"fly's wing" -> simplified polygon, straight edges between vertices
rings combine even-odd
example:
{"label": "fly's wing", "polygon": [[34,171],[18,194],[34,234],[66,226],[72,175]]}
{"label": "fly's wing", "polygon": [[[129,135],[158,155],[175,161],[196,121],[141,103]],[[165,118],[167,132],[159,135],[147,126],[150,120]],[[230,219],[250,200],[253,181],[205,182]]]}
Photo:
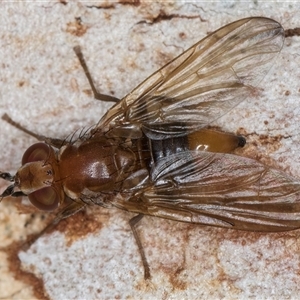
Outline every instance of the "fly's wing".
{"label": "fly's wing", "polygon": [[244,230],[261,231],[281,231],[295,229],[300,227],[300,182],[293,178],[277,170],[268,167],[254,160],[229,154],[192,151],[173,155],[161,160],[152,168],[152,185],[141,191],[136,197],[137,206],[134,199],[119,205],[132,211],[175,220]]}
{"label": "fly's wing", "polygon": [[139,136],[142,127],[147,131],[150,138],[160,139],[172,136],[186,135],[186,131],[195,131],[210,124],[233,108],[253,92],[253,87],[259,83],[268,71],[276,54],[280,52],[284,39],[284,31],[280,24],[268,18],[254,17],[236,21],[223,27],[209,35],[149,77],[111,109],[107,113],[100,121],[97,129],[105,132],[114,130],[120,135],[126,136],[129,131],[132,137]]}

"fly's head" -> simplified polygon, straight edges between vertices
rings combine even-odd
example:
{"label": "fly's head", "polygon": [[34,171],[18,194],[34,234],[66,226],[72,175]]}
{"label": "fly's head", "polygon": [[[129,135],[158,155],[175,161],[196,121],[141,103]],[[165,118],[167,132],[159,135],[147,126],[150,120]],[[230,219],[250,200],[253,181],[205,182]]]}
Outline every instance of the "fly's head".
{"label": "fly's head", "polygon": [[22,160],[22,165],[14,176],[5,172],[0,172],[0,177],[13,183],[0,195],[1,199],[8,196],[18,197],[21,196],[27,196],[32,204],[40,210],[51,211],[57,208],[64,200],[64,193],[59,182],[59,174],[55,152],[52,147],[44,143],[36,143],[27,149],[24,154]]}

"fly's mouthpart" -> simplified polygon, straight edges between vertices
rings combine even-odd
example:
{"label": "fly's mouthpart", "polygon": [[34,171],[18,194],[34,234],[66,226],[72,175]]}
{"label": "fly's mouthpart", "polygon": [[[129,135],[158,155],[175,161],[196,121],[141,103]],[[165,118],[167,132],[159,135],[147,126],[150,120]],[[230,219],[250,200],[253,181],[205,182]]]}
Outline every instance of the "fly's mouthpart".
{"label": "fly's mouthpart", "polygon": [[0,196],[0,202],[1,202],[3,198],[10,196],[14,197],[27,196],[26,194],[25,194],[21,191],[14,191],[15,187],[18,186],[18,179],[16,182],[16,177],[6,172],[0,172],[0,178],[1,178],[7,181],[14,182],[14,183],[6,188]]}
{"label": "fly's mouthpart", "polygon": [[8,196],[15,197],[29,196],[21,191],[14,191],[15,187],[15,184],[12,185],[11,185],[4,190],[4,191],[0,196],[0,202],[4,199],[2,198],[10,197]]}
{"label": "fly's mouthpart", "polygon": [[[10,196],[14,193],[15,183],[6,188],[0,196],[0,202],[1,202],[3,198]],[[0,172],[0,178],[1,178],[7,181],[14,182],[15,180],[15,176],[12,176],[10,173],[6,172]]]}
{"label": "fly's mouthpart", "polygon": [[13,195],[15,186],[15,184],[8,186],[0,196],[0,202],[3,198]]}

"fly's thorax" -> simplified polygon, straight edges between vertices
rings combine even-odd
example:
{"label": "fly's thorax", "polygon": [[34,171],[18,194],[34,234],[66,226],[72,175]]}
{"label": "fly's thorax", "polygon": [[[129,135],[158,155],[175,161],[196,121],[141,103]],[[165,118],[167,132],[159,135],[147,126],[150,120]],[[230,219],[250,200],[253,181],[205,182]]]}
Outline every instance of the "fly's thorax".
{"label": "fly's thorax", "polygon": [[59,170],[63,186],[65,192],[70,198],[75,199],[101,192],[113,193],[121,188],[123,181],[130,175],[136,164],[136,154],[127,146],[125,140],[107,138],[103,136],[97,137],[75,144],[68,144],[61,148],[59,152]]}

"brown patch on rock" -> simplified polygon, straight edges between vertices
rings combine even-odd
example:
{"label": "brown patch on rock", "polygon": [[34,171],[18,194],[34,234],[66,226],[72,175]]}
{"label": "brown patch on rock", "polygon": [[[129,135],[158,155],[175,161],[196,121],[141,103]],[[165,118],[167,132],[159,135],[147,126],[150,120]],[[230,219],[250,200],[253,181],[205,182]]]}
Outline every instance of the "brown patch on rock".
{"label": "brown patch on rock", "polygon": [[67,25],[66,32],[67,32],[75,36],[81,37],[82,36],[86,33],[89,28],[87,25],[83,24],[81,19],[80,17],[76,17],[74,22],[71,22],[67,23]]}
{"label": "brown patch on rock", "polygon": [[8,261],[9,270],[13,275],[15,279],[23,282],[27,285],[32,286],[34,296],[38,299],[44,300],[48,300],[50,299],[44,288],[44,284],[43,280],[37,277],[31,273],[22,270],[21,263],[20,259],[19,259],[18,255],[23,246],[23,242],[13,242],[12,244],[2,249],[8,256],[7,262]]}

